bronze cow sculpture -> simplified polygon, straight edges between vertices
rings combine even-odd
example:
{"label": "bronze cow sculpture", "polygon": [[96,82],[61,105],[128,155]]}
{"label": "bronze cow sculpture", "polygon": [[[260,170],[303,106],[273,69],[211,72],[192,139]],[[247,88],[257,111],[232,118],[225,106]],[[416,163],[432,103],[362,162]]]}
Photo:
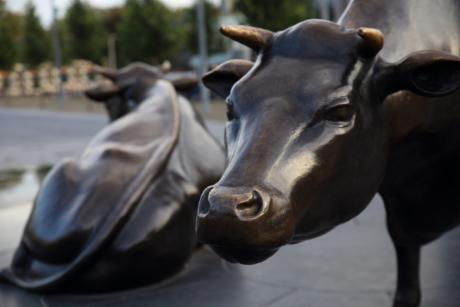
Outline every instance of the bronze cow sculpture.
{"label": "bronze cow sculpture", "polygon": [[110,99],[112,94],[127,99],[132,99],[138,107],[109,125],[96,135],[78,160],[68,160],[57,165],[46,178],[37,196],[20,244],[15,253],[11,266],[2,272],[3,278],[27,290],[46,293],[71,292],[89,293],[114,291],[136,287],[160,281],[179,271],[189,259],[196,243],[194,228],[196,209],[201,191],[208,185],[217,181],[223,171],[225,158],[223,148],[210,134],[187,100],[178,95],[170,82],[134,72],[129,80],[123,79],[123,70],[115,83],[109,86],[92,89],[89,96]]}
{"label": "bronze cow sculpture", "polygon": [[[133,96],[137,93],[136,88],[136,81],[145,78],[163,79],[172,83],[174,87],[180,94],[184,95],[198,86],[198,76],[192,72],[171,72],[160,67],[152,66],[141,62],[137,62],[129,65],[118,71],[113,69],[96,66],[92,68],[93,73],[99,74],[108,79],[108,83],[99,85],[85,91],[86,96],[96,102],[103,103],[106,109],[110,121],[113,121],[125,115],[136,108],[142,101]],[[122,90],[125,86],[128,90]]]}
{"label": "bronze cow sculpture", "polygon": [[419,306],[421,299],[419,264],[421,246],[437,238],[460,223],[460,208],[457,183],[458,169],[460,162],[460,90],[460,39],[460,1],[401,0],[356,0],[351,2],[338,23],[315,20],[306,21],[277,33],[247,26],[228,26],[221,29],[223,34],[252,48],[258,55],[255,63],[238,60],[227,62],[206,75],[203,80],[208,87],[227,99],[228,115],[226,138],[228,160],[227,167],[221,180],[202,194],[197,219],[197,232],[200,240],[211,245],[218,254],[229,261],[250,264],[262,261],[274,254],[281,246],[313,238],[325,233],[362,212],[377,192],[382,195],[386,207],[388,228],[396,249],[398,268],[398,280],[394,306]]}

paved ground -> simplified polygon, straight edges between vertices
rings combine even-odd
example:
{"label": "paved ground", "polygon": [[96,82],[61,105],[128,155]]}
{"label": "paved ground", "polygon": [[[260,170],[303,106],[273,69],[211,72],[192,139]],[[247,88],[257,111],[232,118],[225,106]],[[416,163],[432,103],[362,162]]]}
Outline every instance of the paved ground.
{"label": "paved ground", "polygon": [[[187,267],[180,275],[162,285],[117,294],[97,296],[35,296],[6,285],[0,285],[0,307],[24,307],[43,306],[54,307],[77,306],[111,306],[132,307],[136,306],[183,307],[258,307],[390,307],[395,277],[395,261],[392,247],[384,227],[384,211],[378,197],[360,217],[334,230],[323,237],[297,245],[286,247],[266,262],[253,266],[230,265],[220,260],[211,251],[203,250],[196,253]],[[423,307],[460,307],[460,301],[460,229],[447,235],[424,249],[422,277],[424,292],[424,300]],[[0,268],[8,265],[12,251],[20,237],[22,227],[30,207],[26,205],[0,210]]]}
{"label": "paved ground", "polygon": [[[39,111],[35,110],[0,108],[0,170],[5,169],[28,167],[55,163],[63,158],[76,156],[81,153],[85,146],[94,134],[102,128],[108,122],[104,114],[82,113],[67,113],[52,111]],[[223,134],[223,124],[215,121],[210,121],[208,125],[212,132],[221,139]]]}
{"label": "paved ground", "polygon": [[[196,253],[187,267],[182,273],[164,284],[127,292],[98,296],[35,296],[7,285],[0,285],[0,307],[67,306],[129,306],[208,307],[250,307],[257,306],[282,307],[390,307],[395,278],[395,260],[391,243],[385,229],[382,201],[377,197],[365,212],[352,221],[315,240],[284,248],[267,262],[253,266],[231,265],[222,261],[211,252],[205,249]],[[4,156],[8,153],[10,161],[32,165],[40,161],[30,157],[32,153],[43,153],[43,160],[59,158],[63,154],[78,151],[105,122],[105,118],[97,116],[64,115],[53,113],[20,112],[0,109],[0,159],[2,167],[8,166]],[[424,293],[423,307],[460,307],[460,228],[423,249],[422,274]],[[29,201],[22,201],[16,205],[0,207],[0,267],[7,266],[19,239],[30,208]],[[212,122],[213,130],[220,132],[223,126]],[[46,154],[51,147],[53,154]],[[68,148],[62,144],[73,144]]]}
{"label": "paved ground", "polygon": [[0,108],[0,144],[1,148],[0,161],[0,169],[7,169],[28,166],[32,166],[44,164],[53,164],[62,158],[79,154],[93,135],[108,122],[103,114],[63,113],[48,111],[22,110],[14,109]]}

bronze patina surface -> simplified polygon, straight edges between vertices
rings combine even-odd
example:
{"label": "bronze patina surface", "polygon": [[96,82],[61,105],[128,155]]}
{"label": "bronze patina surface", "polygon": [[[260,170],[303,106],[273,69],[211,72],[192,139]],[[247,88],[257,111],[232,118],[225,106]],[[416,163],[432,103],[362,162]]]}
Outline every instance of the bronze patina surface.
{"label": "bronze patina surface", "polygon": [[197,75],[192,72],[172,72],[159,67],[153,66],[140,62],[135,62],[117,71],[109,68],[96,66],[92,69],[94,73],[104,76],[108,81],[107,83],[98,85],[86,91],[87,97],[93,100],[104,104],[110,120],[113,121],[125,115],[136,108],[142,101],[138,95],[143,91],[139,88],[143,86],[142,79],[161,79],[169,81],[180,94],[186,94],[195,88],[198,84],[199,80]]}
{"label": "bronze patina surface", "polygon": [[111,85],[93,89],[87,93],[89,97],[125,102],[129,100],[136,106],[116,115],[117,119],[95,136],[79,159],[63,161],[53,168],[46,178],[37,196],[20,243],[10,267],[2,272],[2,276],[10,282],[25,289],[40,292],[103,292],[132,288],[160,281],[179,271],[188,260],[195,245],[194,223],[197,201],[203,188],[219,179],[224,167],[224,153],[219,143],[209,133],[188,101],[178,94],[170,82],[146,75],[139,71],[130,73],[131,80],[123,78],[126,70],[122,70]]}
{"label": "bronze patina surface", "polygon": [[460,72],[460,5],[459,1],[401,0],[354,0],[337,23],[311,19],[277,33],[251,27],[237,26],[222,27],[223,34],[250,47],[258,54],[256,62],[232,61],[218,67],[203,78],[207,86],[223,97],[227,98],[228,118],[226,137],[228,160],[227,168],[219,182],[205,191],[200,201],[197,230],[199,239],[210,244],[217,253],[229,261],[250,264],[262,261],[274,254],[281,246],[313,238],[325,233],[361,213],[378,191],[384,197],[390,235],[396,248],[398,264],[398,283],[394,306],[419,306],[421,298],[419,276],[420,247],[460,224],[460,215],[458,174],[460,169],[460,106],[459,102]]}

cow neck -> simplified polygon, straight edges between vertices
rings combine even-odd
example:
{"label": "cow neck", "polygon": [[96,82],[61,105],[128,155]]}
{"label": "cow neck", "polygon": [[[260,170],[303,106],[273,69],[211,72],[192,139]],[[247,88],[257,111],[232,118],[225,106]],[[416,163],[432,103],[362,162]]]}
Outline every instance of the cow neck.
{"label": "cow neck", "polygon": [[[215,156],[224,153],[224,149],[218,140],[208,129],[202,116],[186,98],[179,96],[179,101],[181,117],[181,123],[185,128],[180,130],[179,145],[175,153],[175,157],[180,165],[186,179],[196,187],[203,189],[210,184],[216,183],[214,182],[209,182],[204,174],[209,174],[218,169],[218,167],[209,167],[215,159],[212,161],[201,158],[197,159],[190,155],[190,148],[206,148],[209,153],[215,152]],[[216,180],[220,177],[221,174],[214,176]],[[208,171],[203,172],[204,168]],[[199,138],[200,142],[196,142]],[[186,185],[189,187],[192,185]]]}
{"label": "cow neck", "polygon": [[137,105],[139,105],[150,98],[155,88],[155,86],[158,80],[149,78],[137,78],[131,86],[129,86],[125,92],[124,97],[125,101],[133,101]]}

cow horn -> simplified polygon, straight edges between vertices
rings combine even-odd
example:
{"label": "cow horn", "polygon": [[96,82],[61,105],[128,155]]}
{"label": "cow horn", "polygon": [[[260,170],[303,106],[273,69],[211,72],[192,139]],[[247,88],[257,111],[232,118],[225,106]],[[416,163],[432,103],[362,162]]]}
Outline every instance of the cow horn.
{"label": "cow horn", "polygon": [[270,41],[273,36],[273,32],[264,29],[248,26],[222,26],[219,31],[224,35],[230,38],[243,44],[257,52],[264,49],[268,45]]}
{"label": "cow horn", "polygon": [[363,42],[361,46],[361,51],[365,57],[374,57],[380,52],[383,47],[384,43],[384,37],[381,31],[377,29],[373,28],[367,28],[363,27],[358,29],[358,35],[362,38]]}
{"label": "cow horn", "polygon": [[92,72],[99,74],[108,79],[112,81],[116,81],[117,75],[117,71],[113,69],[99,66],[93,66],[92,68]]}

